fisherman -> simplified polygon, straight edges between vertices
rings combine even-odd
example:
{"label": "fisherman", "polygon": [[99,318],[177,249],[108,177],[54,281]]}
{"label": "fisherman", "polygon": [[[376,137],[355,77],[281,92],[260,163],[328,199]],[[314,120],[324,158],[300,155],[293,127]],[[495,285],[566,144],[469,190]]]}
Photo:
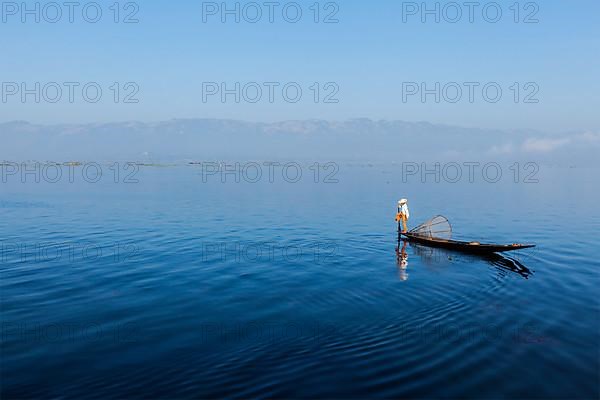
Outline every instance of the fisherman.
{"label": "fisherman", "polygon": [[408,201],[407,199],[401,199],[398,203],[398,209],[396,217],[396,222],[398,222],[400,228],[400,221],[402,224],[402,229],[401,233],[406,233],[408,230],[407,226],[407,222],[410,216],[409,214],[409,210],[407,205]]}

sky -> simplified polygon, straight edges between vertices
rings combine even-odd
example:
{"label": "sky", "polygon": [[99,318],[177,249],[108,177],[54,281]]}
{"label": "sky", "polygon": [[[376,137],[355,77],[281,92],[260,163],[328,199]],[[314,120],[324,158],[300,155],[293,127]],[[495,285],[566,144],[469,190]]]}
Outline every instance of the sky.
{"label": "sky", "polygon": [[178,118],[221,118],[268,122],[299,119],[342,120],[360,118],[419,121],[471,127],[552,132],[597,132],[600,128],[599,108],[600,2],[584,0],[565,0],[477,2],[327,1],[234,2],[170,1],[119,2],[111,1],[69,3],[43,1],[3,2],[0,24],[1,76],[0,122],[19,120],[45,124],[132,121],[150,122]]}

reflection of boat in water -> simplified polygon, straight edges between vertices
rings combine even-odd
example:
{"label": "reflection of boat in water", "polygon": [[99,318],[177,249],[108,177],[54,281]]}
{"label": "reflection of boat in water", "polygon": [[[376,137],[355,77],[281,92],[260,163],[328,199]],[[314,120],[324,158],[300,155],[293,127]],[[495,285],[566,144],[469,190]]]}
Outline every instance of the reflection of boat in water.
{"label": "reflection of boat in water", "polygon": [[483,254],[492,254],[502,252],[512,251],[536,247],[532,244],[487,244],[474,241],[460,241],[451,239],[452,231],[451,225],[445,217],[441,216],[437,216],[422,224],[408,232],[399,234],[404,235],[409,241],[416,242],[428,246],[441,248],[470,253]]}
{"label": "reflection of boat in water", "polygon": [[[494,253],[487,254],[483,253],[474,253],[456,252],[451,249],[437,248],[422,245],[411,241],[410,245],[416,255],[420,257],[425,264],[433,265],[437,264],[446,263],[457,258],[468,261],[470,260],[475,261],[483,260],[495,268],[501,271],[515,272],[526,279],[534,273],[520,261],[514,258]],[[405,248],[409,240],[402,240]]]}
{"label": "reflection of boat in water", "polygon": [[518,260],[514,258],[510,257],[503,256],[498,254],[493,254],[486,256],[486,260],[496,267],[516,273],[527,279],[527,278],[533,274],[533,271],[528,268]]}

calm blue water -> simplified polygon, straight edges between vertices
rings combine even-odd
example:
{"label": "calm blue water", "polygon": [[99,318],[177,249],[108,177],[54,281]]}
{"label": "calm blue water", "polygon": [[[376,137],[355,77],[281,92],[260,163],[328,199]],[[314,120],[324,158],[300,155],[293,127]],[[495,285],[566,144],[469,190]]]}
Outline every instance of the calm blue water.
{"label": "calm blue water", "polygon": [[[397,166],[341,164],[336,184],[315,183],[307,168],[300,182],[221,183],[216,177],[204,184],[197,166],[141,167],[137,184],[114,183],[111,176],[93,185],[84,181],[22,184],[17,177],[1,184],[0,210],[2,254],[0,269],[2,339],[1,368],[2,397],[266,397],[438,397],[599,398],[600,328],[598,237],[600,222],[597,170],[541,168],[538,184],[515,184],[510,177],[498,182],[422,183],[416,178],[403,183]],[[499,242],[535,242],[539,247],[500,258],[484,258],[407,245],[408,265],[403,269],[396,255],[395,203],[401,196],[410,198],[411,226],[439,213],[448,217],[458,237]]]}

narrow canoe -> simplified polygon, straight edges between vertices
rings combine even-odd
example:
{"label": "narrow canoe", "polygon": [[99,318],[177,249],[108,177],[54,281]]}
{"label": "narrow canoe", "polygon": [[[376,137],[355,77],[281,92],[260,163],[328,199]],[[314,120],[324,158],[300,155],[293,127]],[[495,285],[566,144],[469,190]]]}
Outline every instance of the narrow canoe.
{"label": "narrow canoe", "polygon": [[401,233],[410,241],[433,247],[443,248],[465,252],[483,254],[505,252],[535,247],[535,244],[511,244],[507,245],[497,244],[487,244],[476,242],[468,242],[464,241],[448,240],[422,236],[408,232],[407,233]]}

